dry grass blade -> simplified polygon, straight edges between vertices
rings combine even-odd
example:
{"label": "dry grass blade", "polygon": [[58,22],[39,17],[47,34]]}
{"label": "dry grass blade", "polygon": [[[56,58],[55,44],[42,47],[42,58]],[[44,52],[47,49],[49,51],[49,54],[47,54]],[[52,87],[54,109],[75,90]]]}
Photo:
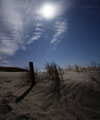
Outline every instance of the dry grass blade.
{"label": "dry grass blade", "polygon": [[55,102],[56,103],[60,101],[61,97],[61,75],[60,71],[61,73],[61,68],[54,63],[47,63],[45,67],[46,67],[47,72],[49,76],[52,81],[51,85],[49,86],[45,95],[46,95],[46,101],[50,101],[49,102],[47,106],[48,107]]}

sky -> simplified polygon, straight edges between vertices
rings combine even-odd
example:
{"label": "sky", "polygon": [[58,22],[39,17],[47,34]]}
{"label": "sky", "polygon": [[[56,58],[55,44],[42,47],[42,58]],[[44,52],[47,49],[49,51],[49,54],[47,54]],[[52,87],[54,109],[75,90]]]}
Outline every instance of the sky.
{"label": "sky", "polygon": [[43,67],[44,66],[46,62],[54,62],[59,65],[64,67],[64,66],[77,64],[82,65],[87,65],[91,63],[92,62],[99,62],[100,60],[100,0],[0,0],[0,66],[14,66],[23,67],[27,66],[29,61],[33,61],[35,66],[39,67]]}

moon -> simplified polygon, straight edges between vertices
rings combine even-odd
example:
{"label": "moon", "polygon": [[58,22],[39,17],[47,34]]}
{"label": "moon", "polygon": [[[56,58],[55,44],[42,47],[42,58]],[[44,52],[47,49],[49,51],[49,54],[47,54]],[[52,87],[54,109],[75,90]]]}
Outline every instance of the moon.
{"label": "moon", "polygon": [[49,4],[45,4],[40,8],[40,12],[39,12],[41,16],[45,18],[46,19],[53,19],[57,14],[57,7],[55,5],[48,3]]}

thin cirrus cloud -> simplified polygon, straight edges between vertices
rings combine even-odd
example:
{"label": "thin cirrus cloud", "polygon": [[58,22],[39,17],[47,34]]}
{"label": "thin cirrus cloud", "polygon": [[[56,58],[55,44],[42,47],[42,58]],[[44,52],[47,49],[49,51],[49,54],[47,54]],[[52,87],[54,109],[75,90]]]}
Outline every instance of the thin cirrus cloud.
{"label": "thin cirrus cloud", "polygon": [[12,66],[11,61],[7,60],[6,56],[2,56],[4,57],[0,56],[0,65],[6,66],[10,65],[8,66]]}
{"label": "thin cirrus cloud", "polygon": [[44,29],[43,28],[43,24],[39,22],[39,24],[38,22],[35,26],[35,30],[30,39],[30,40],[27,41],[27,44],[30,44],[36,40],[40,40],[39,39],[43,33]]}
{"label": "thin cirrus cloud", "polygon": [[57,21],[55,24],[55,32],[53,36],[53,38],[50,43],[53,45],[58,45],[59,44],[61,40],[60,39],[62,38],[60,38],[66,31],[68,27],[67,28],[67,23],[64,21]]}
{"label": "thin cirrus cloud", "polygon": [[[36,16],[35,18],[35,13],[33,12],[35,8],[31,5],[36,2],[34,1],[28,2],[26,1],[22,2],[15,0],[11,0],[5,1],[7,0],[1,0],[0,11],[0,17],[1,15],[0,22],[0,55],[5,55],[9,56],[14,55],[17,50],[21,49],[25,49],[26,45],[29,44],[30,44],[36,40],[37,40],[41,37],[43,29],[41,28],[41,24],[38,20],[36,21],[35,22]],[[34,27],[35,29],[32,32],[32,30]]]}
{"label": "thin cirrus cloud", "polygon": [[[36,14],[37,6],[38,6],[44,2],[46,0],[30,0],[32,1],[24,0],[0,0],[0,57],[2,57],[2,59],[0,59],[1,62],[3,59],[3,56],[13,56],[16,52],[17,51],[21,49],[26,50],[28,45],[32,44],[33,42],[40,39],[42,35],[47,35],[48,33],[45,34],[45,31],[47,31],[45,26],[45,22],[41,19],[41,17]],[[67,28],[67,23],[64,21],[58,21],[57,19],[57,21],[52,24],[54,24],[53,29],[53,31],[52,35],[51,35],[49,40],[51,40],[50,43],[52,45],[57,45],[59,44],[61,40],[60,39],[62,35],[66,32]],[[52,32],[52,31],[51,31],[48,29],[49,32]],[[69,1],[67,0],[62,0],[65,1]]]}

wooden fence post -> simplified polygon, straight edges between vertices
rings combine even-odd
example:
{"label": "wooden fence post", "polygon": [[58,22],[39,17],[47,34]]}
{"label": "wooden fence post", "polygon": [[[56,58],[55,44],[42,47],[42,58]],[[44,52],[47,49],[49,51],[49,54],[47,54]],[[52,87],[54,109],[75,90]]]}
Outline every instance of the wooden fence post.
{"label": "wooden fence post", "polygon": [[31,82],[33,87],[35,84],[35,74],[34,69],[33,62],[29,62],[30,72]]}
{"label": "wooden fence post", "polygon": [[30,86],[24,93],[17,98],[16,98],[15,102],[17,103],[24,99],[24,98],[32,89],[35,85],[36,84],[35,80],[35,76],[33,64],[32,62],[29,62],[30,72],[31,85]]}

